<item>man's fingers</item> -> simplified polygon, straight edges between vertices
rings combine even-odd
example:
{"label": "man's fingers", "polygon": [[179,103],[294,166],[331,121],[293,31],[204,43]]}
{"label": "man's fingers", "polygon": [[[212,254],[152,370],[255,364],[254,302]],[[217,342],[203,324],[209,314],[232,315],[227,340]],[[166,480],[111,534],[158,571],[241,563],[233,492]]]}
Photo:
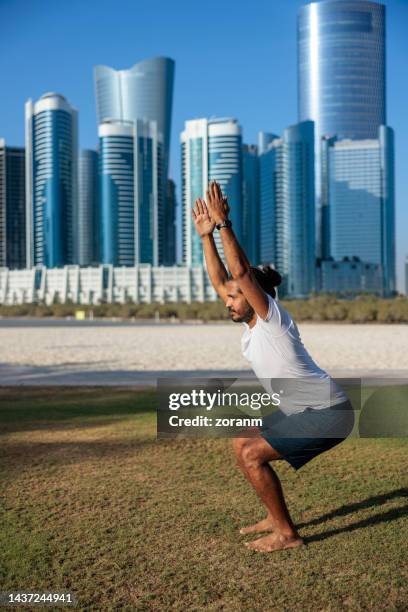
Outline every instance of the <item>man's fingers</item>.
{"label": "man's fingers", "polygon": [[196,218],[196,214],[193,207],[192,210],[192,215],[194,220]]}
{"label": "man's fingers", "polygon": [[202,206],[201,199],[197,199],[197,206],[199,213],[199,214],[203,214],[203,210]]}
{"label": "man's fingers", "polygon": [[207,217],[209,218],[209,213],[205,200],[201,200],[202,205],[203,209],[203,214]]}
{"label": "man's fingers", "polygon": [[211,196],[209,190],[206,191],[206,195],[207,205],[211,207]]}

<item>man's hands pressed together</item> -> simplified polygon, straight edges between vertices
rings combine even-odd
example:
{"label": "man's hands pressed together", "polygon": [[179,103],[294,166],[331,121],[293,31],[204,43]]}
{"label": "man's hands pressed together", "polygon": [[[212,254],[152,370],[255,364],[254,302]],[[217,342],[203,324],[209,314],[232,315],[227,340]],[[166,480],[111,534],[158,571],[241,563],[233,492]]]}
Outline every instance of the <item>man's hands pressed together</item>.
{"label": "man's hands pressed together", "polygon": [[206,193],[207,205],[210,216],[216,224],[224,222],[228,218],[228,214],[230,209],[228,204],[227,199],[222,193],[221,189],[219,185],[215,180],[210,185]]}
{"label": "man's hands pressed together", "polygon": [[192,210],[192,215],[196,230],[200,237],[212,234],[217,223],[221,223],[228,218],[228,214],[230,210],[227,200],[227,197],[223,196],[220,186],[214,180],[210,185],[206,193],[207,204],[205,200],[200,198],[195,201],[195,206]]}

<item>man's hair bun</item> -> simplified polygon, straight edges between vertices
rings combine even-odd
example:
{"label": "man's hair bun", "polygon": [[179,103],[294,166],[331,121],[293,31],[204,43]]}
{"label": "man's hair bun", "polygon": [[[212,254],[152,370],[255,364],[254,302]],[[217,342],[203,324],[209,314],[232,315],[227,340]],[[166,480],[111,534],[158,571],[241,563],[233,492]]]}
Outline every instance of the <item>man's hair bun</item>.
{"label": "man's hair bun", "polygon": [[251,267],[252,272],[253,272],[256,279],[265,292],[269,294],[273,297],[276,297],[275,287],[279,286],[282,282],[282,278],[278,271],[268,264],[260,265],[256,267]]}
{"label": "man's hair bun", "polygon": [[273,284],[274,288],[280,285],[282,281],[282,278],[278,271],[276,270],[268,264],[264,265],[262,265],[258,266],[258,270],[259,268],[267,278],[270,279]]}

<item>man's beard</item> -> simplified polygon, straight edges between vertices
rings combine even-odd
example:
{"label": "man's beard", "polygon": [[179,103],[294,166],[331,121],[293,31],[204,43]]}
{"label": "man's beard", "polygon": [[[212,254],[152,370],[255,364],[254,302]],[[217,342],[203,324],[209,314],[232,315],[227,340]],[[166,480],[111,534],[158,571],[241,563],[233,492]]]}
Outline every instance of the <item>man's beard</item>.
{"label": "man's beard", "polygon": [[[255,313],[254,309],[250,306],[249,306],[247,310],[243,316],[238,318],[232,318],[232,315],[230,319],[234,322],[241,323],[246,322],[244,323],[249,323],[249,322],[253,317]],[[231,316],[231,312],[230,310],[230,314]]]}

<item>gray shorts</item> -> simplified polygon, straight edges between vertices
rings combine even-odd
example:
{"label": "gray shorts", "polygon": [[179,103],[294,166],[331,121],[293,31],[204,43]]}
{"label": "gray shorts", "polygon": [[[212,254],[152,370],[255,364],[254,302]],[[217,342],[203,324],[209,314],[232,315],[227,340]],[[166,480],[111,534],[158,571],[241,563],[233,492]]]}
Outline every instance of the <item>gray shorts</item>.
{"label": "gray shorts", "polygon": [[263,417],[263,423],[261,429],[261,435],[296,471],[318,455],[328,450],[343,441],[352,431],[354,424],[354,412],[350,400],[344,402],[327,408],[319,409],[306,408],[303,412],[288,415],[279,410],[269,415]]}

